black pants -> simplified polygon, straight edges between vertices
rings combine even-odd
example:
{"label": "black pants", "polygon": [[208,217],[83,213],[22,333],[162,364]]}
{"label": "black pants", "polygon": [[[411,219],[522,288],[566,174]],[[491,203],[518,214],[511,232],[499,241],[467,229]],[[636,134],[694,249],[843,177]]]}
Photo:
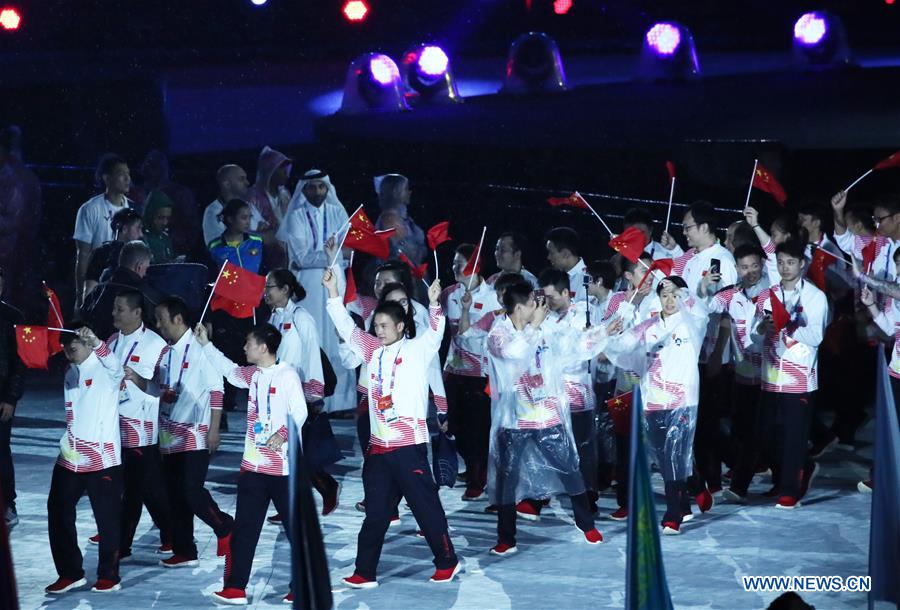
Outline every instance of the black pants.
{"label": "black pants", "polygon": [[773,472],[773,480],[780,494],[799,499],[803,471],[813,467],[813,463],[808,457],[808,444],[811,418],[815,407],[815,395],[811,393],[802,393],[796,394],[761,391],[760,416],[763,457],[771,465]]}
{"label": "black pants", "polygon": [[594,389],[597,400],[595,414],[595,425],[597,433],[596,437],[598,458],[598,469],[597,476],[598,490],[603,490],[611,486],[617,460],[616,453],[616,440],[612,418],[608,410],[606,401],[613,397],[615,386],[615,381],[604,383],[594,383]]}
{"label": "black pants", "polygon": [[579,457],[579,467],[586,490],[597,491],[598,456],[597,437],[595,425],[595,411],[591,410],[571,413],[572,429]]}
{"label": "black pants", "polygon": [[276,476],[246,471],[239,473],[237,488],[237,505],[231,544],[231,559],[230,570],[226,570],[225,587],[245,589],[249,580],[253,559],[270,501],[274,504],[276,511],[283,516],[283,524],[289,540],[291,539],[289,512],[289,476]]}
{"label": "black pants", "polygon": [[455,566],[458,560],[449,537],[446,517],[438,495],[438,489],[433,479],[427,457],[427,444],[399,447],[385,454],[370,454],[365,460],[363,470],[363,481],[366,500],[366,515],[359,533],[356,563],[356,573],[369,580],[374,580],[386,533],[400,497],[404,496],[433,554],[436,568],[445,569]]}
{"label": "black pants", "polygon": [[98,578],[119,582],[119,559],[123,481],[123,468],[118,466],[87,473],[76,473],[68,470],[59,465],[54,466],[47,505],[48,517],[48,531],[51,551],[57,572],[60,577],[78,580],[84,576],[83,557],[78,544],[76,528],[76,505],[84,493],[88,495],[100,535],[98,571]]}
{"label": "black pants", "polygon": [[732,429],[732,435],[735,445],[735,459],[731,484],[731,490],[741,495],[746,495],[760,459],[760,385],[745,385],[735,383],[733,387],[732,400],[734,411]]}
{"label": "black pants", "polygon": [[193,538],[193,519],[195,515],[214,530],[216,537],[221,538],[232,532],[233,521],[232,517],[222,512],[207,490],[204,486],[209,463],[209,451],[205,450],[182,452],[165,455],[163,461],[165,475],[171,506],[171,514],[173,551],[177,555],[191,559],[197,558],[197,550]]}
{"label": "black pants", "polygon": [[451,374],[446,376],[445,383],[448,405],[448,420],[449,432],[456,437],[458,452],[466,462],[467,488],[483,490],[486,485],[488,453],[489,449],[491,421],[490,412],[491,407],[490,398],[484,391],[487,380],[483,377],[473,377]]}
{"label": "black pants", "polygon": [[721,459],[720,450],[722,439],[720,426],[722,417],[723,405],[727,404],[730,395],[728,391],[730,376],[724,367],[719,375],[712,379],[706,378],[706,365],[700,365],[700,379],[698,416],[694,446],[695,471],[689,482],[689,486],[695,495],[708,488],[714,491],[721,488]]}
{"label": "black pants", "polygon": [[615,437],[616,441],[616,464],[615,468],[617,484],[616,489],[616,495],[618,507],[628,508],[629,487],[630,475],[629,476],[630,462],[630,435],[624,435],[616,433]]}
{"label": "black pants", "polygon": [[[519,464],[511,462],[522,456],[527,445],[531,445],[539,452],[550,468],[558,474],[564,489],[577,489],[583,487],[580,471],[570,449],[558,446],[558,442],[544,440],[548,436],[555,437],[559,435],[561,426],[544,430],[524,430],[504,429],[500,431],[497,439],[499,456],[496,484],[499,508],[498,517],[498,541],[512,546],[516,545],[516,492],[519,480]],[[587,531],[595,527],[586,492],[570,496],[577,527],[583,531]]]}
{"label": "black pants", "polygon": [[122,532],[120,546],[123,556],[129,554],[142,511],[142,505],[146,505],[149,513],[160,532],[160,542],[171,542],[171,520],[169,499],[162,471],[162,464],[158,444],[135,448],[123,448],[122,453],[124,472],[124,490],[122,516]]}
{"label": "black pants", "polygon": [[[16,507],[15,502],[16,497],[15,486],[15,475],[11,449],[11,437],[12,419],[6,422],[0,422],[0,486],[2,486],[2,498],[5,506],[15,511]],[[0,514],[0,518],[4,517]]]}

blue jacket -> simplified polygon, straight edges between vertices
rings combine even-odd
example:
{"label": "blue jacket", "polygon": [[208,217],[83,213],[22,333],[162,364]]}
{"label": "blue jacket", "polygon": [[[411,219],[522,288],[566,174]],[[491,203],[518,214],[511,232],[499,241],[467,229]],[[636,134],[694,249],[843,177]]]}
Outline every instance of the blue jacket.
{"label": "blue jacket", "polygon": [[236,247],[228,245],[221,235],[207,245],[213,262],[220,267],[226,261],[255,273],[259,273],[263,256],[263,242],[261,237],[255,234],[246,233],[242,242]]}

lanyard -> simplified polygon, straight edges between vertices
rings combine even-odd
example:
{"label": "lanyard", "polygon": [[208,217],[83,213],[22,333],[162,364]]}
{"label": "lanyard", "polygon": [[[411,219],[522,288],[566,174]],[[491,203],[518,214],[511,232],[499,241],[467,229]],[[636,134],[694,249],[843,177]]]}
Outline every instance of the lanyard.
{"label": "lanyard", "polygon": [[[404,338],[394,358],[391,375],[391,381],[388,396],[392,395],[395,384],[397,366],[400,360],[400,355],[404,343],[407,340]],[[384,349],[383,348],[379,356],[379,366],[377,379],[378,383],[378,396],[384,396],[383,391],[382,361],[384,353]]]}
{"label": "lanyard", "polygon": [[[180,386],[187,361],[188,352],[191,345],[189,341],[184,351],[180,369],[178,379],[175,385]],[[169,350],[168,355],[166,378],[166,386],[170,388],[172,387],[170,384],[172,354],[174,350]]]}
{"label": "lanyard", "polygon": [[[140,336],[133,343],[124,360],[122,365],[123,367],[127,365],[131,357],[134,353],[140,341]],[[116,341],[112,347],[112,351],[115,352],[119,341],[122,337],[120,333],[116,339]],[[143,335],[145,329],[142,325],[141,330],[141,335]]]}
{"label": "lanyard", "polygon": [[[271,396],[272,384],[270,380],[266,394],[266,416],[265,420],[267,423],[271,422]],[[259,377],[257,378],[256,393],[255,397],[256,401],[257,414],[259,415],[260,411],[260,402],[258,394],[259,386]],[[261,369],[260,371],[260,378],[261,376]]]}
{"label": "lanyard", "polygon": [[[804,280],[801,279],[799,286],[797,289],[798,295],[797,300],[792,308],[790,314],[792,320],[794,318],[794,314],[799,310],[802,292],[804,285]],[[782,290],[782,302],[785,308],[787,304],[786,299],[786,294],[783,285],[779,285]]]}
{"label": "lanyard", "polygon": [[[313,238],[313,250],[318,250],[318,227],[310,214],[309,208],[305,208],[305,212],[308,220]],[[324,240],[327,233],[327,212],[324,208],[322,211],[323,221],[322,239]]]}

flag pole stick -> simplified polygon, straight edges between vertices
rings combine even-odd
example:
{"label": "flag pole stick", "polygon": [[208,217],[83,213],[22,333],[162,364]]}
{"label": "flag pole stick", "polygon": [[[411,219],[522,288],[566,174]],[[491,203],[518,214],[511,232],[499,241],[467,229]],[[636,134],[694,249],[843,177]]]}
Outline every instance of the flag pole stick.
{"label": "flag pole stick", "polygon": [[478,246],[472,272],[470,276],[468,284],[467,291],[471,292],[472,285],[474,278],[477,273],[479,259],[484,237],[486,233],[486,226],[484,226],[480,240]]}
{"label": "flag pole stick", "polygon": [[344,221],[334,233],[335,235],[345,228],[345,226],[351,223],[351,219],[364,207],[361,204],[348,218],[346,221]]}
{"label": "flag pole stick", "polygon": [[[48,294],[47,298],[50,306],[57,318],[60,324],[64,324],[64,320],[60,313],[56,308],[54,304],[52,299],[51,299]],[[42,281],[42,285],[43,285],[45,289],[49,290],[49,288],[45,281]]]}
{"label": "flag pole stick", "polygon": [[48,327],[47,330],[50,331],[62,332],[74,334],[77,334],[77,332],[69,329],[62,328]]}
{"label": "flag pole stick", "polygon": [[746,198],[744,210],[749,207],[749,203],[752,191],[754,179],[755,177],[758,164],[758,159],[754,159],[754,164],[753,171],[751,175],[751,179]]}
{"label": "flag pole stick", "polygon": [[434,261],[435,265],[435,279],[439,279],[439,273],[438,258],[436,250],[433,250]]}
{"label": "flag pole stick", "polygon": [[201,324],[212,298],[215,292],[215,289],[227,262],[226,260],[222,265],[222,266],[213,285],[209,296],[205,306],[199,320]]}
{"label": "flag pole stick", "polygon": [[338,257],[342,250],[343,245],[349,233],[349,228],[344,234],[342,238],[328,267],[330,268],[334,266]]}
{"label": "flag pole stick", "polygon": [[869,175],[875,170],[870,169],[864,173],[848,186],[844,190],[845,194],[847,192],[857,184]]}
{"label": "flag pole stick", "polygon": [[576,194],[584,201],[588,208],[601,223],[610,235],[613,238],[616,234],[613,233],[609,227],[602,218],[596,211],[587,201],[587,200],[576,191]]}
{"label": "flag pole stick", "polygon": [[674,191],[675,183],[675,178],[674,175],[671,179],[670,191],[666,218],[664,230],[664,233],[668,233],[668,230],[670,222],[672,207]]}

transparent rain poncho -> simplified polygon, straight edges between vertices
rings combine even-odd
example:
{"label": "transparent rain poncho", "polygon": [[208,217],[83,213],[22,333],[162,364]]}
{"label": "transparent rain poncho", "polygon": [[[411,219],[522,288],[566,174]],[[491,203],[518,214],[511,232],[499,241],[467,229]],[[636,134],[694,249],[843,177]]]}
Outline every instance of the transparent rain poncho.
{"label": "transparent rain poncho", "polygon": [[557,494],[576,495],[585,492],[564,388],[562,370],[572,362],[589,360],[601,352],[606,343],[605,326],[597,326],[585,331],[570,329],[552,333],[530,327],[518,331],[508,317],[495,321],[487,339],[492,400],[492,418],[488,472],[488,491],[491,503],[502,505],[514,504],[526,498],[545,498]]}

